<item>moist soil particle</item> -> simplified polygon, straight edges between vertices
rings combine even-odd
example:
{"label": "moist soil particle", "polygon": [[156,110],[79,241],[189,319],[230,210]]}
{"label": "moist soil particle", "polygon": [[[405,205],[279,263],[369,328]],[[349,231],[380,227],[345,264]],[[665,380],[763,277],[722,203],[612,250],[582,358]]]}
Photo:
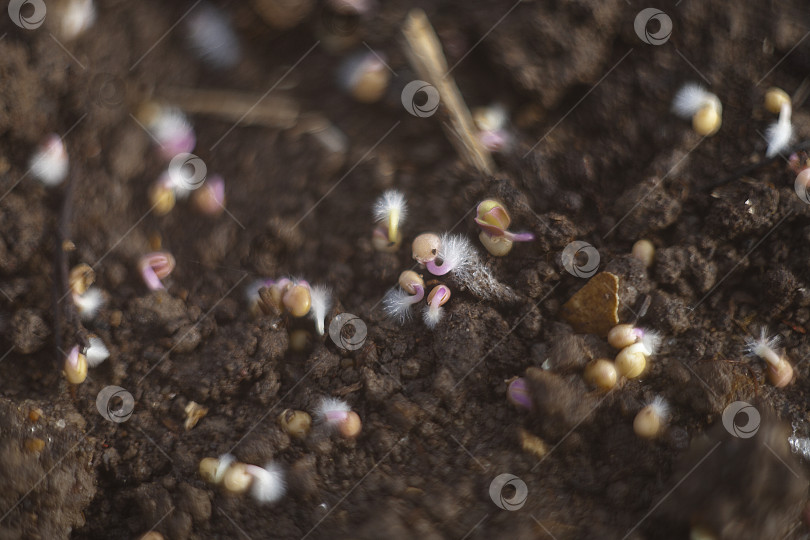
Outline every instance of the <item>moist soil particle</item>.
{"label": "moist soil particle", "polygon": [[[0,515],[0,538],[138,538],[152,529],[174,540],[213,538],[557,538],[683,538],[698,529],[720,539],[801,538],[807,534],[807,465],[789,452],[787,436],[807,437],[810,301],[810,207],[793,192],[794,171],[780,158],[765,163],[764,129],[776,118],[763,107],[765,89],[775,85],[794,95],[810,68],[810,11],[799,0],[766,3],[666,2],[659,7],[674,26],[668,42],[650,46],[633,31],[639,8],[620,1],[531,2],[399,1],[377,3],[363,17],[337,17],[333,2],[211,1],[232,23],[243,57],[233,68],[217,68],[196,56],[186,39],[199,2],[98,0],[95,25],[75,40],[60,39],[56,1],[41,28],[23,29],[0,15]],[[267,127],[214,115],[190,114],[197,138],[196,154],[226,181],[226,213],[209,218],[181,200],[167,216],[151,214],[147,188],[167,166],[136,119],[144,101],[197,89],[245,92],[293,122]],[[442,129],[446,111],[421,119],[403,109],[400,92],[416,76],[407,61],[400,28],[412,7],[423,7],[440,38],[452,75],[470,108],[501,102],[509,109],[514,145],[494,157],[498,171],[486,176],[464,163]],[[561,308],[587,281],[564,268],[561,252],[574,239],[590,243],[600,255],[599,269],[618,276],[619,319],[661,332],[662,344],[642,376],[603,393],[588,388],[581,374],[588,360],[616,355],[598,335],[577,333],[561,318]],[[417,314],[402,326],[384,316],[380,299],[411,265],[410,241],[425,231],[465,234],[495,278],[515,297],[485,301],[422,270],[431,286],[443,281],[455,288],[437,327],[430,332]],[[362,320],[368,335],[357,350],[345,350],[314,332],[311,320],[256,314],[244,297],[251,281],[293,275],[330,287],[334,300],[325,324],[346,311]],[[263,504],[204,483],[198,471],[199,460],[228,452],[247,464],[279,463],[286,473],[287,495],[275,504]],[[336,71],[344,56],[375,49],[396,74],[380,103],[358,104],[339,87]],[[363,421],[360,437],[348,441],[316,421],[304,440],[289,437],[276,422],[284,408],[314,412],[323,396],[344,398]],[[716,135],[703,139],[669,111],[674,92],[686,81],[707,85],[723,102],[723,125]],[[482,249],[471,211],[484,198],[498,198],[510,212],[513,231],[530,231],[537,237],[497,259]],[[376,253],[371,242],[373,201],[389,187],[403,191],[410,206],[402,247],[395,253]],[[778,336],[795,370],[794,384],[778,390],[767,381],[765,363],[744,352],[744,338],[765,327]],[[51,132],[62,134],[71,161],[68,181],[46,189],[27,172],[35,145]],[[80,324],[64,284],[66,269],[83,262],[93,266],[106,303],[95,317]],[[61,375],[65,352],[92,333],[102,338],[112,355],[76,387]],[[159,248],[171,252],[178,264],[161,291],[148,292],[137,271],[138,258]],[[670,403],[665,433],[651,442],[636,438],[631,425],[638,411],[658,395]],[[750,402],[762,418],[755,437],[733,437],[722,413],[734,401]],[[113,384],[133,395],[132,417],[116,423],[99,414],[97,395]],[[507,383],[515,376],[526,376],[534,407],[526,412],[506,402]],[[505,510],[519,491],[514,482],[492,498],[489,485],[499,474],[514,474],[527,488],[521,508]],[[648,238],[658,251],[650,269],[628,255],[635,241]],[[793,113],[795,142],[810,138],[807,110],[798,98]],[[192,400],[209,411],[187,431],[185,408]]]}

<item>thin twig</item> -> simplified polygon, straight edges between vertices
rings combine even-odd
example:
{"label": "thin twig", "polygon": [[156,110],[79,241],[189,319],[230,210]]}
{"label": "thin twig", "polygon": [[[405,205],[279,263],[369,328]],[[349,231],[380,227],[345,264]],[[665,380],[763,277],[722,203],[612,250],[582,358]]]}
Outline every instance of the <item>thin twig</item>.
{"label": "thin twig", "polygon": [[426,15],[421,9],[412,9],[408,15],[403,30],[406,41],[405,51],[413,68],[420,78],[432,85],[438,90],[441,104],[448,112],[450,119],[450,125],[443,124],[450,140],[464,160],[484,174],[492,175],[495,167],[489,152],[476,137],[472,117],[454,80],[448,73],[447,63],[437,36]]}
{"label": "thin twig", "polygon": [[238,122],[243,125],[260,125],[272,128],[287,129],[295,126],[299,113],[299,104],[289,97],[276,94],[263,96],[256,94],[223,90],[205,90],[172,87],[159,90],[156,99],[176,106],[189,114],[198,114],[215,116],[233,122]]}

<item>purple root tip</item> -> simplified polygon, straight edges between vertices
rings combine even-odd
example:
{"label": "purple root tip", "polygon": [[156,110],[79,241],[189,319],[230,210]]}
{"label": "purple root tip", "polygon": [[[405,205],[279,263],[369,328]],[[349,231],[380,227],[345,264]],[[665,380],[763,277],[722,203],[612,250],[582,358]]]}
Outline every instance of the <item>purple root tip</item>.
{"label": "purple root tip", "polygon": [[448,261],[443,261],[442,265],[437,265],[434,260],[424,264],[430,273],[437,276],[444,275],[451,271],[453,269],[451,265],[446,262]]}
{"label": "purple root tip", "polygon": [[151,266],[145,265],[141,269],[141,274],[144,281],[148,288],[152,291],[166,289]]}
{"label": "purple root tip", "polygon": [[514,242],[524,242],[533,241],[535,237],[532,233],[513,233],[506,231],[504,235],[505,237]]}
{"label": "purple root tip", "polygon": [[509,384],[507,391],[507,397],[508,401],[517,407],[527,410],[531,410],[533,406],[526,381],[524,378],[517,378]]}
{"label": "purple root tip", "polygon": [[414,283],[413,287],[416,291],[416,293],[410,297],[409,302],[411,304],[415,304],[421,301],[425,297],[425,292],[424,288],[420,285]]}

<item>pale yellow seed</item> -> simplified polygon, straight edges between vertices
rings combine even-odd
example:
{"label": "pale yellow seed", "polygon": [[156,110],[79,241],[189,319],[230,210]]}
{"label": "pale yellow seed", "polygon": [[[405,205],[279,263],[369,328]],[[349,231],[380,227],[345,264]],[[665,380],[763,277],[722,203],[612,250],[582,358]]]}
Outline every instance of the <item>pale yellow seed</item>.
{"label": "pale yellow seed", "polygon": [[494,237],[489,235],[482,231],[479,235],[479,239],[490,254],[500,257],[508,254],[511,250],[513,246],[513,242],[505,237]]}
{"label": "pale yellow seed", "polygon": [[609,359],[597,359],[589,363],[585,368],[584,377],[586,381],[591,385],[602,390],[609,390],[615,386],[617,381],[618,375],[615,365]]}
{"label": "pale yellow seed", "polygon": [[775,365],[768,364],[768,368],[767,373],[769,380],[775,387],[780,388],[787,386],[793,380],[793,368],[789,361],[785,359],[781,359],[779,363]]}
{"label": "pale yellow seed", "polygon": [[355,438],[360,432],[362,427],[362,423],[358,414],[351,410],[347,415],[346,420],[340,424],[339,431],[340,435],[347,439]]}
{"label": "pale yellow seed", "polygon": [[253,478],[247,471],[244,463],[234,462],[226,471],[222,481],[222,484],[225,490],[234,494],[240,494],[245,492],[249,488]]}
{"label": "pale yellow seed", "polygon": [[783,104],[791,104],[791,97],[783,90],[776,87],[772,87],[765,93],[765,108],[770,112],[774,114],[779,114]]}
{"label": "pale yellow seed", "polygon": [[638,339],[634,332],[634,327],[630,324],[619,324],[610,329],[607,338],[608,343],[614,348],[620,350],[637,342]]}
{"label": "pale yellow seed", "polygon": [[351,89],[352,96],[358,101],[362,103],[373,103],[378,101],[384,96],[390,81],[390,72],[386,69],[376,69],[374,70],[366,71],[353,85]]}
{"label": "pale yellow seed", "polygon": [[150,204],[155,215],[160,216],[167,215],[174,207],[176,203],[176,199],[174,191],[170,188],[158,182],[151,185],[148,192],[148,196]]}
{"label": "pale yellow seed", "polygon": [[309,313],[311,306],[311,297],[309,289],[303,285],[293,285],[284,295],[282,301],[288,312],[295,317],[302,317]]}
{"label": "pale yellow seed", "polygon": [[709,104],[701,108],[693,117],[692,122],[694,131],[703,136],[709,136],[715,134],[719,129],[721,127],[722,121],[721,113],[713,105]]}
{"label": "pale yellow seed", "polygon": [[402,233],[399,231],[396,232],[395,242],[390,242],[384,228],[378,227],[372,235],[372,247],[377,251],[392,253],[397,251],[401,245],[402,241]]}
{"label": "pale yellow seed", "polygon": [[220,459],[207,457],[201,460],[199,466],[199,472],[204,481],[211,484],[217,484],[217,473],[220,463]]}
{"label": "pale yellow seed", "polygon": [[311,417],[307,412],[298,410],[286,409],[278,416],[278,421],[283,431],[293,437],[299,439],[304,439],[310,431],[312,422]]}
{"label": "pale yellow seed", "polygon": [[646,357],[638,347],[632,345],[621,350],[615,360],[615,366],[618,374],[629,379],[635,378],[641,375],[644,371],[646,367],[647,361]]}
{"label": "pale yellow seed", "polygon": [[440,245],[440,239],[438,235],[431,233],[424,233],[415,238],[412,245],[412,253],[414,259],[423,264],[434,259],[437,256]]}
{"label": "pale yellow seed", "polygon": [[88,369],[86,358],[84,354],[79,353],[76,367],[71,366],[68,360],[65,361],[64,372],[68,381],[72,384],[81,384],[86,380]]}
{"label": "pale yellow seed", "polygon": [[69,275],[69,283],[72,294],[83,295],[87,290],[95,281],[95,272],[90,266],[84,263],[80,263],[71,269]]}
{"label": "pale yellow seed", "polygon": [[409,294],[416,294],[416,290],[413,285],[421,285],[424,289],[424,281],[419,274],[408,269],[400,274],[398,282],[400,287]]}
{"label": "pale yellow seed", "polygon": [[141,537],[140,536],[140,540],[164,540],[164,536],[160,533],[156,531],[149,531]]}
{"label": "pale yellow seed", "polygon": [[654,439],[660,434],[664,425],[664,420],[655,410],[654,406],[649,405],[641,409],[641,410],[636,416],[633,423],[633,429],[637,436],[646,439]]}
{"label": "pale yellow seed", "polygon": [[646,268],[650,268],[654,262],[655,252],[655,246],[648,240],[642,239],[639,240],[633,245],[631,253],[633,257],[641,261]]}

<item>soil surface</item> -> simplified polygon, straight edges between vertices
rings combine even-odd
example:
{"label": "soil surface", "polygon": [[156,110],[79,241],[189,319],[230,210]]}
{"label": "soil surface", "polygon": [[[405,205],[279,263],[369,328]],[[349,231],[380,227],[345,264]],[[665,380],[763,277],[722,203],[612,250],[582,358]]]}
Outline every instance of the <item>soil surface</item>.
{"label": "soil surface", "polygon": [[[360,17],[337,16],[335,4],[281,0],[204,2],[98,1],[95,25],[72,41],[60,37],[58,2],[49,2],[45,25],[25,30],[0,13],[0,516],[0,538],[137,538],[151,530],[173,540],[212,538],[470,538],[682,538],[699,529],[710,538],[806,538],[807,466],[788,449],[788,436],[808,437],[810,207],[793,192],[795,173],[782,156],[766,161],[764,131],[777,118],[763,107],[765,91],[775,85],[794,95],[794,143],[810,138],[810,119],[803,104],[810,71],[810,11],[803,2],[664,2],[657,5],[672,22],[672,35],[660,46],[643,42],[633,25],[645,3],[606,1],[396,1],[375,3]],[[201,215],[183,200],[165,217],[150,211],[148,188],[168,165],[137,118],[141,103],[202,90],[241,92],[292,121],[249,125],[218,114],[188,113],[198,137],[194,153],[226,181],[227,211],[217,217]],[[417,77],[408,63],[400,28],[414,7],[424,8],[439,37],[459,90],[471,108],[501,102],[509,109],[514,145],[494,156],[498,172],[486,176],[464,162],[444,131],[445,109],[423,119],[407,113],[400,100],[403,87]],[[619,276],[620,318],[663,333],[663,344],[644,374],[605,393],[586,386],[582,367],[593,358],[616,356],[602,335],[578,334],[560,317],[561,306],[588,281],[564,269],[562,251],[574,239],[590,243],[599,253],[600,268]],[[418,317],[402,326],[384,316],[380,299],[412,262],[410,241],[422,231],[465,233],[497,280],[513,288],[518,302],[483,301],[457,286],[433,332]],[[244,293],[255,279],[295,276],[330,287],[335,300],[326,324],[343,311],[360,317],[369,332],[361,348],[348,352],[315,331],[311,320],[254,315]],[[279,503],[265,505],[205,483],[198,472],[199,460],[228,452],[247,464],[279,463],[286,473],[288,493]],[[314,411],[323,396],[343,397],[363,420],[361,436],[347,441],[317,424],[303,441],[289,437],[276,420],[284,408]],[[372,104],[355,102],[338,83],[337,69],[348,55],[372,49],[383,57],[394,74],[384,99]],[[230,21],[242,54],[237,66],[223,67],[196,54],[188,36],[197,12],[214,7]],[[537,236],[500,259],[485,254],[473,210],[485,197],[501,200],[512,214],[512,229]],[[703,138],[670,111],[673,95],[685,82],[700,82],[723,103],[722,128]],[[372,203],[388,188],[401,189],[409,203],[403,246],[393,254],[372,249]],[[31,177],[27,165],[36,145],[50,132],[62,135],[71,161],[67,182],[48,189]],[[745,354],[744,340],[764,327],[777,336],[795,369],[795,382],[781,390],[769,383],[763,361]],[[79,323],[65,287],[63,272],[82,261],[92,266],[106,301],[96,318]],[[79,385],[69,385],[62,372],[65,353],[89,332],[101,337],[112,354]],[[672,413],[664,434],[652,442],[635,437],[633,417],[655,395],[667,399]],[[138,258],[158,248],[170,251],[178,262],[163,291],[149,292],[137,271]],[[734,401],[751,402],[762,419],[754,438],[733,437],[723,426],[722,413]],[[96,409],[99,392],[114,384],[134,396],[134,412],[125,422],[111,422]],[[500,508],[518,492],[516,482],[491,498],[490,485],[501,474],[512,474],[527,487],[524,505],[512,511]],[[534,407],[528,413],[506,402],[507,383],[525,375]],[[649,269],[629,255],[635,241],[650,239],[658,251]],[[186,406],[193,401],[209,409],[194,427],[186,430]]]}

